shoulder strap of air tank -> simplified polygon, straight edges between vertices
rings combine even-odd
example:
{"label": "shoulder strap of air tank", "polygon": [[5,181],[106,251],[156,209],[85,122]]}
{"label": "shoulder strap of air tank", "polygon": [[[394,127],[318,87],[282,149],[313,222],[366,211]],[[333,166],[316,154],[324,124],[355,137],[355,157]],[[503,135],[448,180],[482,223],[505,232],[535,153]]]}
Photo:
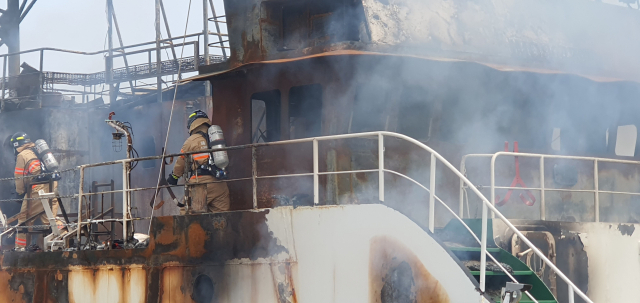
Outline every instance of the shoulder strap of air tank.
{"label": "shoulder strap of air tank", "polygon": [[200,131],[199,131],[195,133],[202,135],[205,140],[208,146],[209,146],[210,148],[209,143],[210,142],[208,134],[204,132]]}

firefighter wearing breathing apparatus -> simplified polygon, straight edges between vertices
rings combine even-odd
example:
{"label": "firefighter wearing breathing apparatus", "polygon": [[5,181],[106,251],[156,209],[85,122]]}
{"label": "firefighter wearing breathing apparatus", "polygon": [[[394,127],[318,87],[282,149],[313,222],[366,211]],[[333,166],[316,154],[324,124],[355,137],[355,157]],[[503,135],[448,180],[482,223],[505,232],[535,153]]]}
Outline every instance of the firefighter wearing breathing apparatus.
{"label": "firefighter wearing breathing apparatus", "polygon": [[[14,193],[14,198],[19,199],[23,199],[22,203],[21,210],[18,216],[18,224],[24,223],[27,219],[36,215],[42,213],[40,217],[42,224],[48,224],[49,220],[44,212],[42,201],[38,199],[40,190],[49,193],[51,183],[52,185],[51,189],[55,192],[57,187],[57,181],[60,175],[54,172],[58,169],[58,164],[50,151],[45,141],[39,140],[34,144],[26,133],[22,132],[18,132],[11,137],[11,141],[16,157],[16,164],[14,173],[16,193]],[[28,243],[27,234],[20,232],[24,229],[19,229],[15,239],[15,244],[16,250],[24,250]],[[54,215],[58,213],[58,199],[53,199],[49,201],[51,210]],[[56,220],[57,227],[51,228],[64,228],[62,221]],[[26,224],[28,226],[33,224],[33,221]],[[47,165],[49,169],[45,170]]]}
{"label": "firefighter wearing breathing apparatus", "polygon": [[[225,151],[211,153],[198,153],[186,156],[180,156],[177,160],[173,171],[167,178],[167,182],[172,185],[177,185],[179,177],[184,177],[187,183],[189,192],[188,196],[191,200],[190,213],[197,213],[229,211],[230,207],[229,191],[226,182],[211,183],[226,178],[226,167],[229,161]],[[224,147],[224,141],[220,127],[212,125],[207,115],[203,111],[197,110],[189,116],[187,126],[190,136],[184,144],[180,152],[185,153],[215,148]]]}

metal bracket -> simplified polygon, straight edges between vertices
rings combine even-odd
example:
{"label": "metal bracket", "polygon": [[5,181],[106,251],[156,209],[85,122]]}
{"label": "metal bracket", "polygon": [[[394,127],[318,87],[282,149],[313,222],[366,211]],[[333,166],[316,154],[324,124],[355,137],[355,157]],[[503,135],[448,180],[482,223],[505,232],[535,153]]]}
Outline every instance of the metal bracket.
{"label": "metal bracket", "polygon": [[57,194],[53,193],[45,193],[44,190],[40,190],[38,193],[41,199],[42,204],[50,225],[53,232],[56,236],[60,236],[61,232],[57,225],[56,221],[56,217],[53,213],[49,205],[49,200],[51,199],[55,199]]}

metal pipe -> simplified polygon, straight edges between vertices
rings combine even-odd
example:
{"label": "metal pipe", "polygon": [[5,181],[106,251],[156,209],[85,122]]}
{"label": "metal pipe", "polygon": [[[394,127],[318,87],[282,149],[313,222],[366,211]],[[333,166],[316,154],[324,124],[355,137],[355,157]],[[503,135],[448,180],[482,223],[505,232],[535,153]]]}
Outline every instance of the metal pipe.
{"label": "metal pipe", "polygon": [[123,176],[123,199],[122,203],[123,207],[123,240],[125,243],[128,242],[127,236],[128,232],[128,222],[127,224],[128,215],[128,163],[124,162],[126,163],[122,163],[123,167],[122,178]]}
{"label": "metal pipe", "polygon": [[595,222],[600,222],[600,213],[599,192],[599,176],[598,159],[594,160],[594,190],[595,218]]}
{"label": "metal pipe", "polygon": [[487,219],[488,213],[487,215],[488,210],[487,203],[483,203],[482,212],[481,238],[481,247],[480,270],[480,288],[481,292],[486,292],[486,260],[487,238],[487,225],[488,217]]}
{"label": "metal pipe", "polygon": [[[117,18],[114,7],[113,6],[112,0],[110,0],[112,19],[113,17],[113,22],[115,26],[117,35],[119,42],[120,47],[124,47],[124,46],[121,34],[117,20]],[[123,58],[127,74],[128,76],[129,74],[129,67],[128,60],[126,54],[123,49],[122,58],[123,56]],[[135,87],[132,80],[127,81],[129,82],[130,88],[132,93],[135,93]],[[113,55],[112,52],[110,54],[113,59]],[[111,51],[113,48],[111,44]]]}
{"label": "metal pipe", "polygon": [[[168,23],[168,19],[165,10],[164,5],[162,0],[159,1],[162,15],[167,33],[168,39],[171,39],[172,37]],[[169,42],[174,60],[178,59],[173,42]],[[179,79],[181,79],[181,75],[179,73]]]}
{"label": "metal pipe", "polygon": [[[459,217],[462,218],[464,217],[464,183],[462,179],[460,179],[459,192]],[[466,175],[466,167],[465,163],[466,159],[466,156],[463,156],[461,162],[460,170],[461,174]]]}
{"label": "metal pipe", "polygon": [[256,156],[257,158],[256,151],[256,146],[252,147],[252,174],[253,202],[253,208],[256,209],[258,208],[257,197],[257,161]]}
{"label": "metal pipe", "polygon": [[206,66],[210,64],[209,55],[209,33],[208,6],[208,0],[203,0],[203,40],[204,44],[203,48],[204,48],[203,52]]}
{"label": "metal pipe", "polygon": [[380,202],[384,202],[385,200],[385,186],[384,181],[385,183],[384,174],[384,137],[381,133],[378,136],[378,154],[379,186],[379,198]]}
{"label": "metal pipe", "polygon": [[161,47],[160,42],[161,38],[160,19],[161,10],[160,7],[160,0],[155,0],[155,20],[156,42],[156,61],[157,67],[156,65],[157,73],[157,102],[162,104],[162,68]]}
{"label": "metal pipe", "polygon": [[84,166],[80,166],[80,176],[78,200],[78,213],[77,217],[78,217],[77,223],[78,221],[77,232],[77,246],[80,251],[81,247],[81,239],[82,217],[82,200],[83,194],[84,172]]}
{"label": "metal pipe", "polygon": [[115,104],[117,97],[117,92],[115,91],[115,87],[113,83],[113,7],[112,0],[107,0],[107,11],[108,27],[107,31],[108,55],[105,59],[106,59],[105,66],[105,74],[106,78],[105,80],[109,87],[109,100],[110,104]]}
{"label": "metal pipe", "polygon": [[7,30],[3,40],[7,46],[8,50],[10,54],[8,66],[9,70],[9,77],[19,76],[20,72],[20,21],[20,4],[19,0],[7,0],[7,7],[6,11],[3,15],[7,21],[2,28]]}
{"label": "metal pipe", "polygon": [[3,63],[2,80],[2,95],[1,99],[2,99],[1,109],[3,112],[4,108],[5,90],[6,89],[5,84],[7,81],[6,73],[7,71],[7,57],[4,57]]}
{"label": "metal pipe", "polygon": [[314,181],[313,179],[314,197],[314,205],[318,205],[319,203],[319,165],[318,145],[318,141],[315,137],[313,140],[313,175]]}
{"label": "metal pipe", "polygon": [[574,298],[574,294],[573,287],[570,285],[568,285],[568,302],[570,303],[574,303],[575,299]]}
{"label": "metal pipe", "polygon": [[545,190],[545,178],[544,161],[544,157],[540,157],[540,177],[541,197],[540,205],[541,209],[540,208],[541,216],[541,220],[546,220],[546,211]]}
{"label": "metal pipe", "polygon": [[430,179],[429,212],[429,231],[434,234],[435,228],[435,201],[434,199],[435,195],[435,191],[436,181],[435,183],[436,175],[436,157],[432,152],[431,156],[430,169]]}

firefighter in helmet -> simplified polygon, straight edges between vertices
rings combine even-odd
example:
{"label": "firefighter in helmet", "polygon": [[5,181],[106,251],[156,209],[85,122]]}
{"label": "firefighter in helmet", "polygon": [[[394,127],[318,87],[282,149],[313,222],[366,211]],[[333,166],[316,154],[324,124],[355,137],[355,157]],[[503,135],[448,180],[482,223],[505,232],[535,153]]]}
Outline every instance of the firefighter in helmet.
{"label": "firefighter in helmet", "polygon": [[[219,181],[215,176],[216,167],[209,161],[211,156],[209,153],[197,153],[187,156],[183,155],[178,158],[173,171],[167,178],[167,182],[172,185],[177,185],[179,177],[184,177],[188,185],[191,202],[191,212],[197,213],[229,211],[230,207],[229,191],[226,182],[215,182]],[[200,110],[197,110],[189,116],[187,126],[190,136],[184,144],[180,152],[185,153],[209,149],[208,137],[207,130],[212,125],[206,113]]]}
{"label": "firefighter in helmet", "polygon": [[[21,209],[18,218],[18,225],[24,222],[29,218],[41,214],[39,217],[43,224],[49,224],[49,220],[44,212],[43,203],[38,199],[40,190],[49,193],[49,184],[30,184],[46,179],[47,176],[41,175],[42,171],[41,161],[37,156],[35,150],[35,144],[31,142],[29,136],[23,132],[17,132],[11,137],[11,141],[16,157],[16,164],[14,173],[16,194],[14,194],[16,199],[23,199]],[[19,229],[15,239],[15,248],[19,251],[24,251],[28,243],[27,234],[23,233],[24,229]],[[58,211],[58,199],[53,199],[49,201],[52,212],[55,215]],[[61,221],[56,220],[57,227],[51,227],[63,229],[64,225]],[[53,181],[53,191],[55,191],[57,186],[57,182]],[[32,225],[33,220],[25,225]]]}

